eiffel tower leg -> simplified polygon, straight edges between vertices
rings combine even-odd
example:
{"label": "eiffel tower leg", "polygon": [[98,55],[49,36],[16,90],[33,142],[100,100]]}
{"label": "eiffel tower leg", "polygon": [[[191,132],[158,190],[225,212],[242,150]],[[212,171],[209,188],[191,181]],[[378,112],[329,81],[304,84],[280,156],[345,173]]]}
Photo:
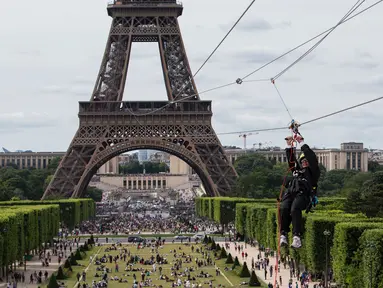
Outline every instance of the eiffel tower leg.
{"label": "eiffel tower leg", "polygon": [[115,27],[119,27],[130,30],[133,22],[131,18],[118,18],[113,20],[107,44],[97,79],[92,96],[91,101],[122,101],[131,51],[132,41],[132,36],[129,34],[119,32]]}
{"label": "eiffel tower leg", "polygon": [[83,174],[85,169],[91,158],[96,148],[95,145],[80,145],[76,143],[75,138],[65,155],[61,161],[55,173],[42,198],[43,200],[48,199],[67,198],[71,197],[77,185]]}

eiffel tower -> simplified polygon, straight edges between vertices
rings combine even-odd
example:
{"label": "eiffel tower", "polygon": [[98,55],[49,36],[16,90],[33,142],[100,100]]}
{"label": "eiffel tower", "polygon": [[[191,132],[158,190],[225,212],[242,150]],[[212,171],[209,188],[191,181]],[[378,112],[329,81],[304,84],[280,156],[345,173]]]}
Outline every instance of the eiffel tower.
{"label": "eiffel tower", "polygon": [[[113,18],[105,51],[95,86],[90,101],[79,103],[79,115],[80,125],[68,149],[44,194],[42,199],[81,197],[94,174],[107,161],[125,152],[142,149],[150,149],[164,151],[176,156],[188,163],[199,176],[208,196],[230,196],[237,177],[237,173],[226,156],[223,148],[211,125],[212,109],[211,101],[201,101],[192,75],[182,38],[178,20],[183,11],[183,6],[175,0],[117,0],[107,6],[107,13]],[[133,42],[158,42],[168,101],[122,101]]]}

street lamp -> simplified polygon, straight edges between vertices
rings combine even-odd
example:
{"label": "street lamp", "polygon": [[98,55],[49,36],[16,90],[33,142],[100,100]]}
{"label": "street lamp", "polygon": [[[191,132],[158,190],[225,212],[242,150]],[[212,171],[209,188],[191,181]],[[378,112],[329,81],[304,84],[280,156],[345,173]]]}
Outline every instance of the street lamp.
{"label": "street lamp", "polygon": [[27,265],[26,263],[27,259],[27,252],[25,252],[24,259],[24,271],[26,271]]}
{"label": "street lamp", "polygon": [[326,253],[326,259],[325,282],[325,288],[328,288],[328,238],[331,234],[331,232],[327,230],[326,229],[323,233],[323,236],[324,234],[326,241],[325,239]]}

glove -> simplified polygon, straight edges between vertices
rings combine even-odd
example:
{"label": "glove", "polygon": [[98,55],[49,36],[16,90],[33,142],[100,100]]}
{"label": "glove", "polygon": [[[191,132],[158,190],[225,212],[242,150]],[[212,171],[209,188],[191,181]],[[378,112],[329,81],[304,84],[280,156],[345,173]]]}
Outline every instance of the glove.
{"label": "glove", "polygon": [[303,142],[304,140],[304,139],[301,135],[294,133],[293,138],[293,139],[299,143]]}
{"label": "glove", "polygon": [[317,207],[316,206],[319,202],[317,196],[315,196],[312,198],[312,202],[311,202],[313,207]]}

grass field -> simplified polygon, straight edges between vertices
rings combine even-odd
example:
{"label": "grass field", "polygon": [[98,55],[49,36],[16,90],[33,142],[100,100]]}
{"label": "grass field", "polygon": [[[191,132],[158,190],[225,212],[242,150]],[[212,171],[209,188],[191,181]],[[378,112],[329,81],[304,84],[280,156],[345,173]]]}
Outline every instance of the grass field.
{"label": "grass field", "polygon": [[[213,287],[240,287],[242,282],[249,282],[249,278],[239,278],[237,270],[231,270],[225,271],[225,267],[231,268],[232,264],[225,264],[225,259],[219,260],[214,260],[213,251],[207,251],[203,245],[194,245],[194,252],[192,254],[191,245],[183,244],[166,244],[158,249],[158,253],[168,261],[168,264],[161,265],[156,264],[157,271],[154,273],[152,265],[145,265],[138,263],[134,263],[132,267],[141,271],[124,271],[127,263],[122,260],[117,260],[119,268],[119,272],[115,272],[115,263],[103,263],[110,271],[108,274],[108,287],[132,287],[134,280],[133,275],[134,273],[139,284],[141,280],[141,272],[149,271],[145,279],[150,279],[150,286],[143,286],[147,287],[172,287],[172,283],[177,281],[177,277],[183,281],[187,279],[187,275],[178,276],[174,276],[174,272],[181,273],[185,272],[185,268],[192,268],[196,269],[190,273],[190,277],[196,279],[189,282],[202,285],[198,287],[208,287],[211,280]],[[131,256],[138,256],[140,259],[149,260],[151,256],[157,257],[156,251],[149,247],[142,248],[138,250],[134,244],[124,245],[117,247],[117,251],[105,251],[110,245],[95,247],[91,250],[87,252],[87,257],[83,260],[77,261],[83,266],[72,266],[73,272],[69,278],[64,281],[66,287],[71,288],[75,286],[77,282],[76,273],[82,273],[85,269],[86,273],[86,282],[91,287],[92,280],[101,281],[101,277],[95,277],[97,272],[100,276],[103,272],[95,270],[100,266],[95,264],[94,261],[90,263],[90,256],[100,258],[105,255],[110,255],[114,256],[119,255],[121,249],[126,248],[131,254]],[[198,268],[194,259],[206,260],[202,254],[196,252],[196,248],[203,249],[215,262],[214,264]],[[177,271],[171,269],[177,260],[182,260],[182,267]],[[160,277],[159,267],[162,266],[162,275],[168,276],[171,281],[162,280]],[[196,277],[202,272],[207,273],[212,276],[206,278]],[[119,278],[128,281],[126,282],[112,281],[111,278],[116,276]],[[185,256],[181,256],[183,254],[192,258],[191,263],[185,263]],[[220,268],[221,274],[216,277],[216,268]],[[173,254],[176,250],[176,255]]]}

